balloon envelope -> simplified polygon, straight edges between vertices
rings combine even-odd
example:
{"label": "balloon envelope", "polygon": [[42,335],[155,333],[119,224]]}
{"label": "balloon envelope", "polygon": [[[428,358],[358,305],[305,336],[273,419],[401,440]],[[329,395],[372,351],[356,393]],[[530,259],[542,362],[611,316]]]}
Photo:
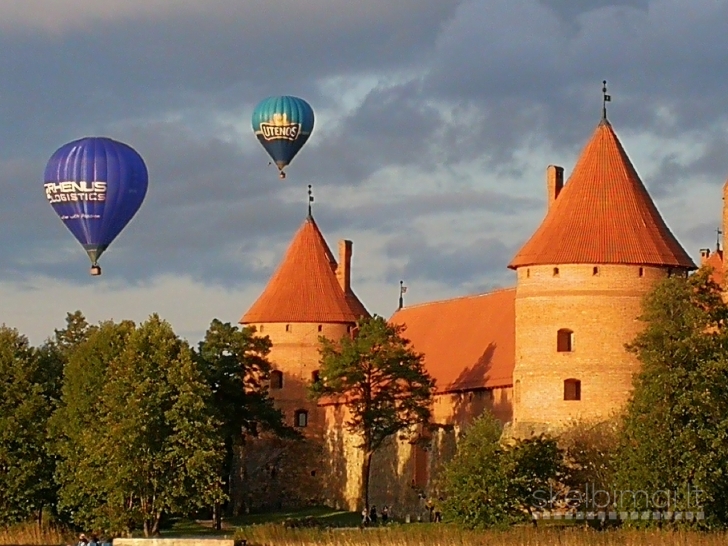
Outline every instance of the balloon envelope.
{"label": "balloon envelope", "polygon": [[123,143],[105,137],[88,137],[65,144],[50,157],[45,170],[44,183],[46,197],[57,214],[87,252],[94,266],[101,255],[137,212],[145,198],[148,182],[147,168],[141,156],[131,147]]}
{"label": "balloon envelope", "polygon": [[281,171],[287,166],[307,141],[313,129],[314,123],[314,113],[312,108],[305,100],[291,96],[278,96],[266,98],[255,107],[252,118],[252,124],[255,135]]}

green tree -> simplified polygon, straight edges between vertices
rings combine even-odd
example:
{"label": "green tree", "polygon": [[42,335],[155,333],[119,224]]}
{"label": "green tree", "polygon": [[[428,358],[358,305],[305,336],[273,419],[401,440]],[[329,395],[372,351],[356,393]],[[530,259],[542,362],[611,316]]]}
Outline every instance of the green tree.
{"label": "green tree", "polygon": [[485,413],[474,421],[464,433],[458,444],[456,456],[443,466],[440,486],[444,495],[443,510],[443,518],[447,521],[455,522],[471,528],[499,526],[506,526],[511,522],[508,474],[502,460],[503,448],[500,443],[502,428],[500,423],[489,413]]}
{"label": "green tree", "polygon": [[618,508],[622,510],[694,511],[704,508],[707,524],[723,526],[728,522],[728,372],[726,320],[728,316],[728,307],[722,300],[719,287],[711,281],[707,271],[700,271],[688,278],[670,278],[659,284],[646,298],[641,319],[646,326],[628,348],[638,356],[642,366],[634,381],[634,391],[626,410],[617,466]]}
{"label": "green tree", "polygon": [[48,420],[54,408],[59,368],[45,368],[46,360],[43,354],[30,346],[28,340],[17,331],[2,325],[0,329],[0,524],[14,523],[36,515],[40,519],[43,507],[53,503],[55,498],[55,486],[53,480],[54,460],[46,449]]}
{"label": "green tree", "polygon": [[339,340],[330,340],[321,336],[321,367],[319,371],[321,380],[311,385],[311,396],[315,399],[326,397],[336,397],[348,408],[349,416],[346,425],[349,432],[362,439],[358,446],[364,452],[363,475],[363,499],[365,507],[369,505],[369,482],[372,456],[387,438],[397,434],[406,435],[418,424],[425,425],[429,422],[434,382],[425,369],[422,355],[412,349],[409,341],[403,337],[404,327],[387,323],[381,316],[359,320],[356,336],[344,336]]}
{"label": "green tree", "polygon": [[[240,329],[233,325],[214,319],[207,331],[204,340],[199,344],[198,359],[206,381],[211,391],[212,408],[217,419],[221,424],[221,433],[225,442],[225,457],[221,477],[231,495],[234,455],[242,449],[246,436],[256,436],[263,431],[268,431],[282,437],[299,437],[293,428],[285,426],[282,412],[274,406],[268,392],[268,384],[271,367],[267,359],[271,346],[270,338],[256,336],[254,328]],[[216,524],[220,528],[220,510],[215,508]]]}
{"label": "green tree", "polygon": [[72,350],[67,369],[62,405],[55,419],[56,430],[60,431],[59,452],[63,458],[58,473],[63,506],[72,514],[75,522],[86,527],[120,533],[142,528],[146,536],[158,533],[163,514],[187,514],[200,507],[212,505],[224,498],[219,477],[223,454],[223,444],[218,424],[211,411],[211,392],[189,346],[177,337],[169,325],[155,315],[137,328],[130,322],[102,324]]}
{"label": "green tree", "polygon": [[487,411],[472,423],[460,441],[455,457],[444,466],[440,487],[444,494],[443,513],[445,519],[471,528],[486,527],[504,527],[532,516],[534,509],[548,508],[563,472],[563,454],[554,439],[542,436],[502,444],[502,425]]}

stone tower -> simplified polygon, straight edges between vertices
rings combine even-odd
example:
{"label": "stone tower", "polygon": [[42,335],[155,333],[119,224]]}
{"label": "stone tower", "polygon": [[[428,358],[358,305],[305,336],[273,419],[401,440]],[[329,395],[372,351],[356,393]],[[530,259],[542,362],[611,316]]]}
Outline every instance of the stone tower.
{"label": "stone tower", "polygon": [[319,364],[319,335],[332,339],[339,339],[351,331],[359,317],[370,316],[351,288],[352,241],[342,240],[339,245],[339,264],[335,259],[312,216],[309,215],[294,237],[281,263],[261,295],[239,322],[243,324],[255,326],[259,334],[270,337],[272,348],[269,357],[274,370],[271,375],[270,394],[284,414],[288,423],[299,428],[308,436],[321,435],[323,424],[322,412],[307,397],[307,388],[311,381],[317,380]]}
{"label": "stone tower", "polygon": [[602,119],[578,160],[567,183],[563,184],[563,168],[552,166],[547,169],[548,212],[541,225],[508,265],[517,272],[516,305],[516,348],[514,376],[514,434],[525,435],[553,428],[572,419],[607,418],[620,409],[627,400],[632,387],[632,375],[638,368],[638,361],[623,348],[639,331],[642,298],[656,281],[669,275],[685,274],[696,266],[665,224],[623,148],[610,123]]}

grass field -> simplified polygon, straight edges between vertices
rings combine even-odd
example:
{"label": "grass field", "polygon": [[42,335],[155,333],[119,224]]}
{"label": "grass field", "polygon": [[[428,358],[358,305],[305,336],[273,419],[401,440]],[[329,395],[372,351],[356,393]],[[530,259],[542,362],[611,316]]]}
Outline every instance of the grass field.
{"label": "grass field", "polygon": [[[322,508],[307,509],[271,514],[251,514],[226,521],[222,532],[213,530],[210,521],[179,521],[163,532],[163,537],[204,536],[228,536],[247,540],[248,546],[473,546],[496,544],[502,546],[715,546],[728,544],[728,534],[688,532],[617,530],[597,531],[574,525],[568,527],[544,526],[537,528],[526,525],[502,531],[469,531],[443,524],[392,524],[385,527],[358,529],[359,514]],[[75,543],[74,533],[47,526],[40,530],[35,524],[25,524],[6,529],[0,528],[0,545],[56,546]],[[330,528],[291,528],[289,524],[297,520],[300,524],[314,519],[316,524],[323,524]]]}

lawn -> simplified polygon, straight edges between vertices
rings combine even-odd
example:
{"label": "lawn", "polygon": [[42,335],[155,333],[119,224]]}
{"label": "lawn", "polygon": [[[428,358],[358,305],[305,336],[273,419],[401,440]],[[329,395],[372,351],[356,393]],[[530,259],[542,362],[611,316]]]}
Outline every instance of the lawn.
{"label": "lawn", "polygon": [[164,537],[176,537],[204,535],[213,536],[232,535],[239,529],[249,526],[258,525],[279,525],[291,520],[304,521],[313,518],[323,526],[330,527],[355,527],[359,525],[361,517],[358,513],[338,510],[325,507],[311,507],[300,509],[270,513],[262,513],[250,514],[224,519],[222,531],[216,531],[213,526],[213,522],[209,520],[198,521],[182,520],[174,522],[171,527],[162,532]]}

